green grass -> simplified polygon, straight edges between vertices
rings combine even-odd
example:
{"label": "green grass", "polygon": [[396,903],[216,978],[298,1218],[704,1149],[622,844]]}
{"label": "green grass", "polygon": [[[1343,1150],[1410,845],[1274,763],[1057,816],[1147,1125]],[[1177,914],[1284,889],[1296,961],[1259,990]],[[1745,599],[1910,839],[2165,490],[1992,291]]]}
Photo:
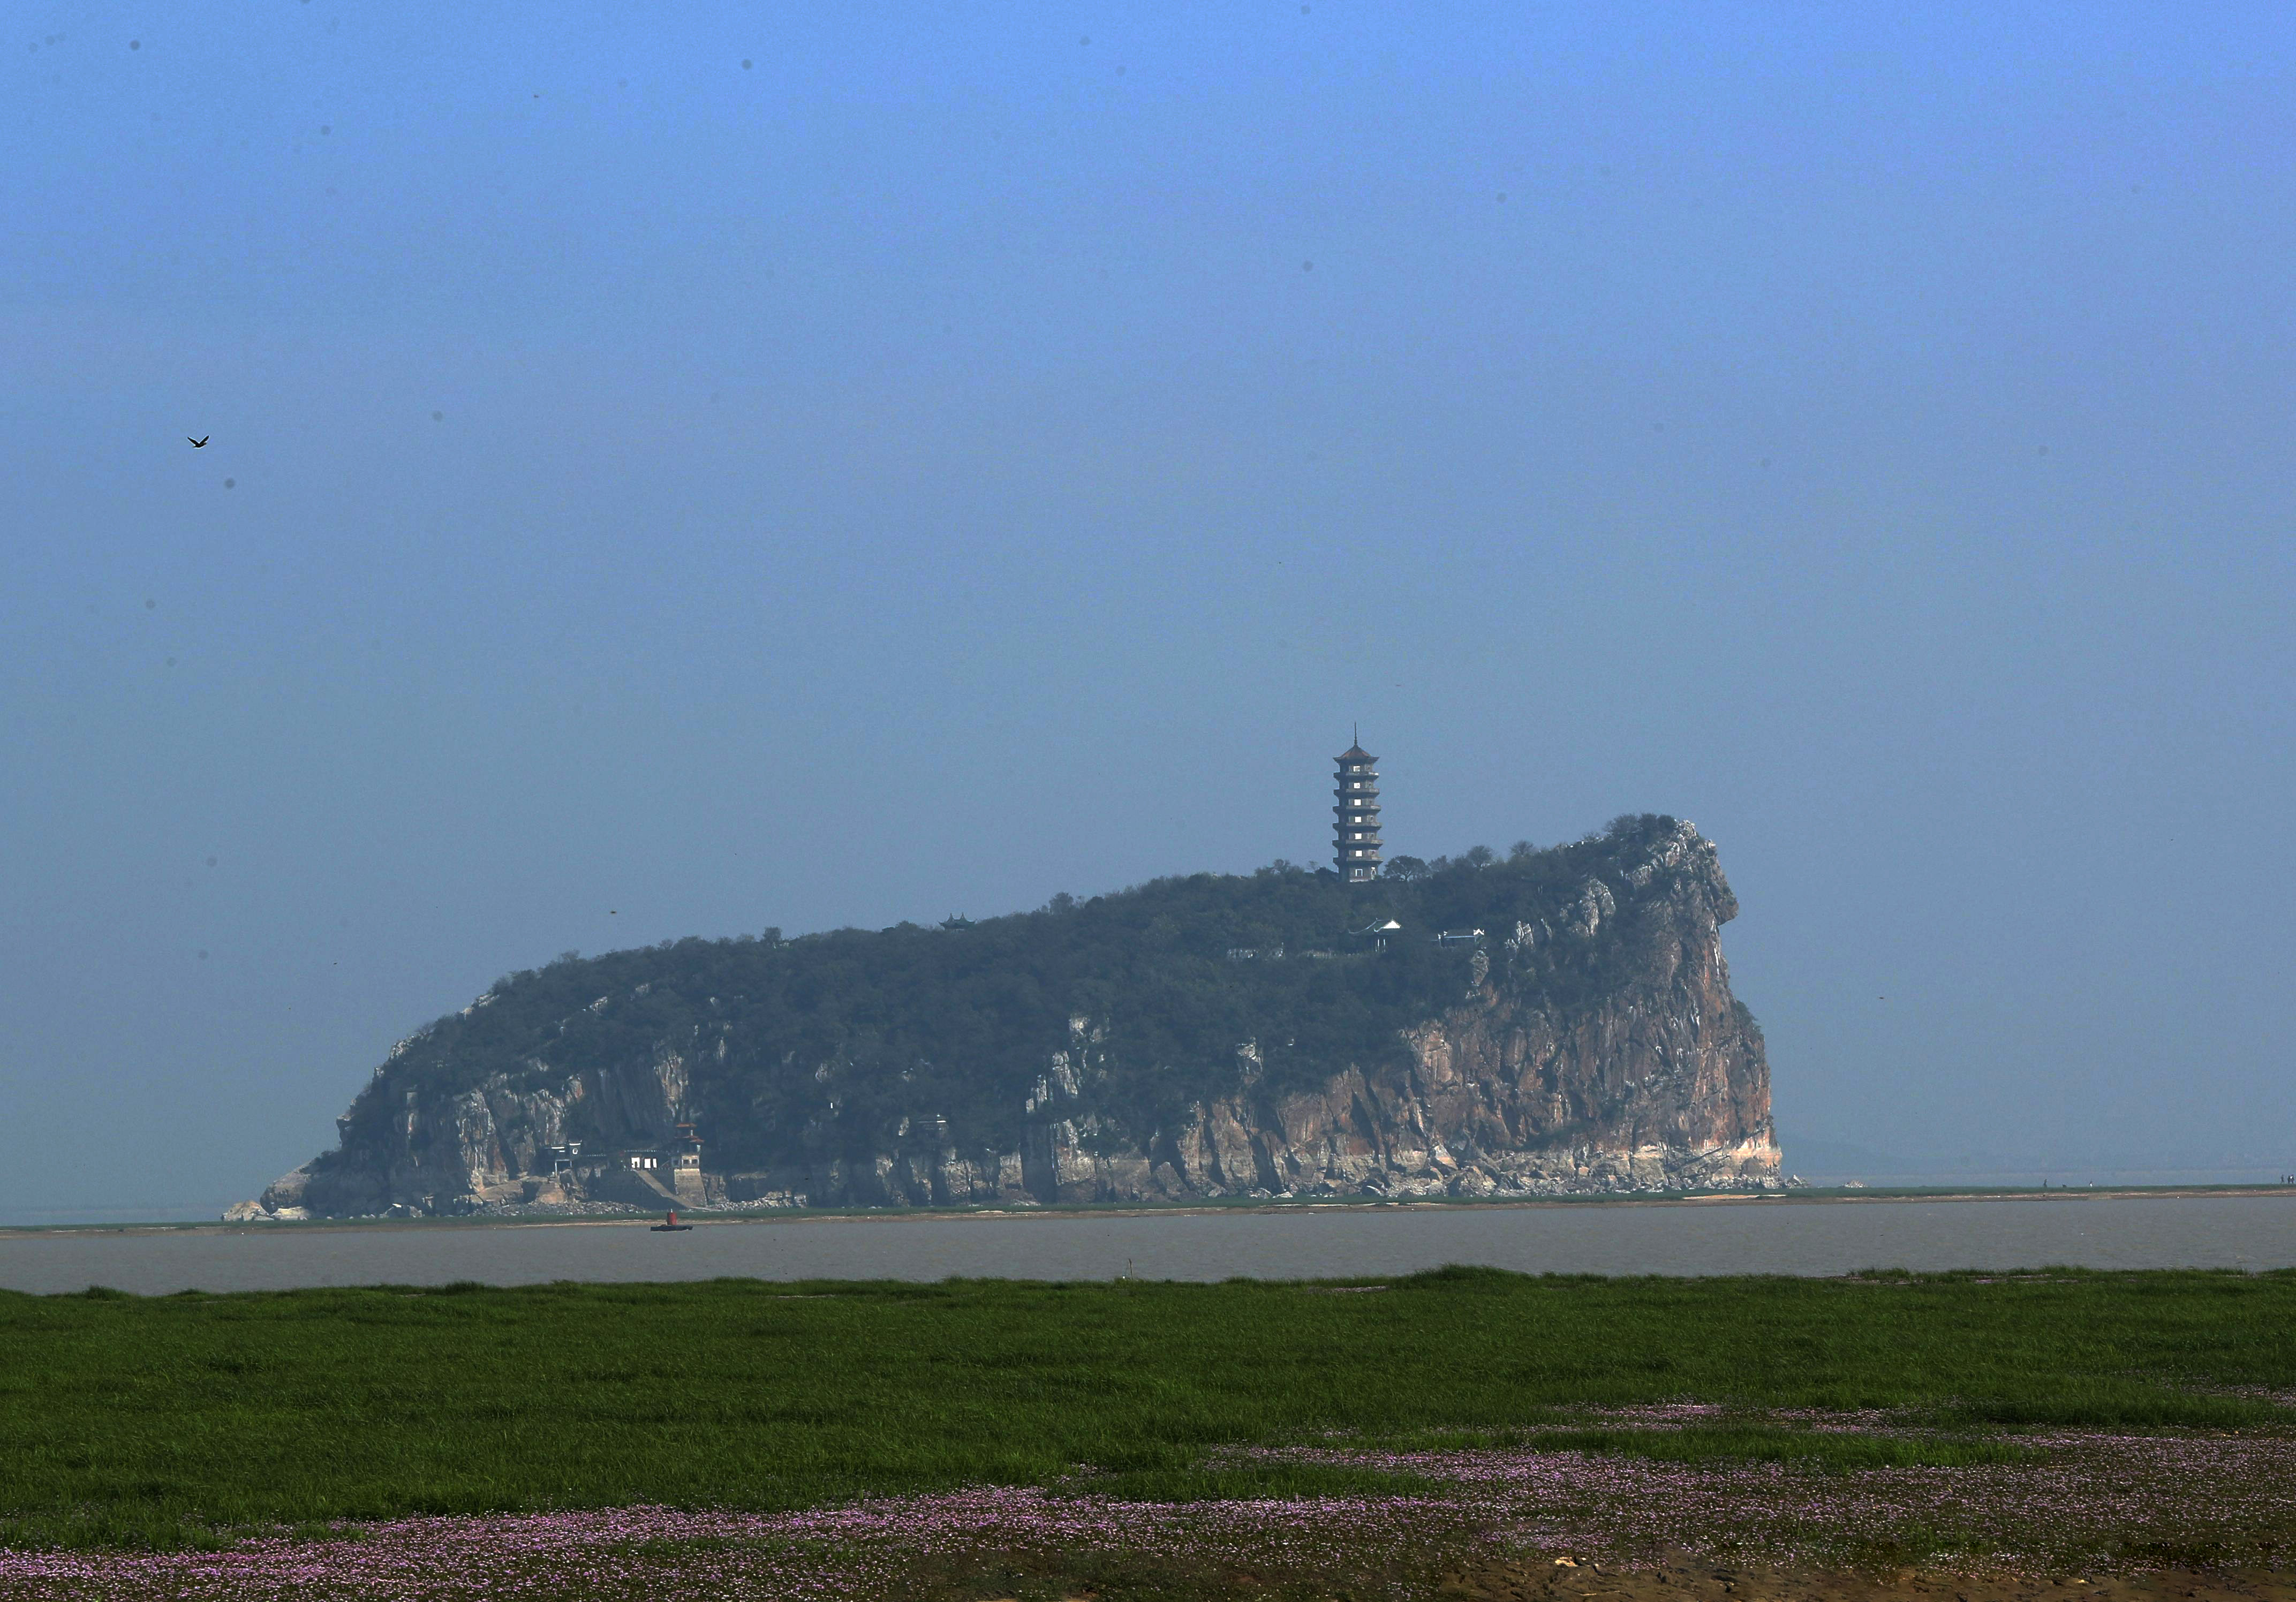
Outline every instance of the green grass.
{"label": "green grass", "polygon": [[1767,1421],[1742,1420],[1663,1430],[1608,1426],[1409,1431],[1383,1437],[1372,1443],[1385,1450],[1416,1451],[1486,1448],[1543,1451],[1572,1450],[1611,1453],[1691,1464],[1775,1462],[1831,1474],[1868,1468],[2033,1463],[2045,1455],[2008,1439],[1930,1434],[1846,1433],[1793,1427]]}
{"label": "green grass", "polygon": [[[1990,1282],[1972,1275],[1692,1280],[1540,1277],[1452,1269],[1342,1296],[1288,1284],[763,1284],[402,1287],[152,1298],[0,1294],[0,1539],[93,1544],[173,1542],[210,1529],[410,1514],[661,1502],[774,1508],[981,1483],[1039,1483],[1172,1497],[1411,1488],[1394,1476],[1301,1464],[1224,1466],[1217,1448],[1339,1439],[1391,1445],[1494,1438],[1694,1458],[1751,1456],[1833,1469],[1891,1462],[1998,1461],[2021,1450],[2000,1429],[2030,1425],[2287,1429],[2296,1413],[2239,1388],[2296,1390],[2296,1274],[2056,1272]],[[1840,1435],[1723,1418],[1669,1435],[1573,1424],[1571,1410],[1685,1400],[1765,1409],[1882,1409],[1943,1435]]]}

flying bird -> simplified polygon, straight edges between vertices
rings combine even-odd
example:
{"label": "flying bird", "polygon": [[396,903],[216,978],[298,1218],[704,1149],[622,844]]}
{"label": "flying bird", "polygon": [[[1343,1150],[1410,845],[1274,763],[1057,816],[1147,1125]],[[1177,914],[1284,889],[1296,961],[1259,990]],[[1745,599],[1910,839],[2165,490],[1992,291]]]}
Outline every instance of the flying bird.
{"label": "flying bird", "polygon": [[209,437],[202,437],[194,440],[186,436],[188,442],[195,448],[204,448],[208,444]]}

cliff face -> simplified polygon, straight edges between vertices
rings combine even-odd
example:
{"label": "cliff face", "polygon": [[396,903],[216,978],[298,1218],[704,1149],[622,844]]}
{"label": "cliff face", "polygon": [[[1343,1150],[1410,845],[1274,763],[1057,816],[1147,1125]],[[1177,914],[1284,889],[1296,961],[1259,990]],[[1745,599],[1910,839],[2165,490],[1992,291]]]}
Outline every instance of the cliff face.
{"label": "cliff face", "polygon": [[[1297,1033],[1235,1042],[1232,1060],[1190,1072],[1191,1094],[1146,1095],[1179,1079],[1133,1045],[1127,997],[1078,982],[1078,1000],[1044,995],[1058,1044],[1001,1072],[1018,1105],[907,1110],[896,1090],[932,1080],[929,1050],[858,1065],[849,1045],[760,1053],[754,1039],[767,1022],[708,1021],[720,997],[693,998],[693,1017],[652,1038],[624,1036],[616,1059],[558,1072],[543,1054],[475,1060],[468,1047],[426,1061],[426,1037],[401,1043],[340,1123],[341,1145],[234,1212],[249,1218],[443,1212],[522,1204],[900,1205],[1182,1200],[1244,1195],[1530,1195],[1652,1189],[1775,1187],[1780,1183],[1761,1035],[1730,990],[1718,930],[1738,910],[1712,846],[1687,823],[1644,818],[1574,883],[1550,870],[1513,895],[1497,876],[1470,886],[1514,916],[1442,946],[1426,927],[1395,932],[1424,979],[1400,1021],[1340,1056],[1302,1057]],[[1363,940],[1355,950],[1259,949],[1244,963],[1317,964],[1332,996],[1392,982],[1398,952]],[[700,1175],[631,1168],[629,1151],[671,1152],[684,1123],[701,1139]],[[877,1127],[857,1130],[851,1102],[885,1108]],[[581,1011],[603,1015],[622,999],[608,994]]]}

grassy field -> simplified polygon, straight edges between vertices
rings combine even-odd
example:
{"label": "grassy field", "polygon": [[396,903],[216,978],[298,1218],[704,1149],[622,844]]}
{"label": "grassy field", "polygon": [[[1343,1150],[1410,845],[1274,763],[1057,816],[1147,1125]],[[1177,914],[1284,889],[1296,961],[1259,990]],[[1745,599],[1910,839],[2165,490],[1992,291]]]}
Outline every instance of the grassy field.
{"label": "grassy field", "polygon": [[[425,1514],[654,1504],[773,1510],[972,1485],[1070,1486],[1145,1499],[1417,1489],[1410,1469],[1236,1452],[1340,1440],[1398,1454],[1431,1443],[1578,1446],[1603,1453],[1790,1461],[1810,1468],[2015,1461],[2028,1426],[2286,1433],[2295,1423],[2296,1275],[2204,1272],[1672,1280],[1543,1277],[1452,1269],[1365,1291],[1302,1284],[703,1284],[362,1289],[162,1297],[0,1295],[0,1541],[85,1547],[165,1545],[241,1527]],[[1658,1434],[1587,1423],[1585,1412],[1696,1401],[1739,1409]],[[1879,1410],[1922,1428],[1882,1437],[1799,1427],[1778,1409]]]}

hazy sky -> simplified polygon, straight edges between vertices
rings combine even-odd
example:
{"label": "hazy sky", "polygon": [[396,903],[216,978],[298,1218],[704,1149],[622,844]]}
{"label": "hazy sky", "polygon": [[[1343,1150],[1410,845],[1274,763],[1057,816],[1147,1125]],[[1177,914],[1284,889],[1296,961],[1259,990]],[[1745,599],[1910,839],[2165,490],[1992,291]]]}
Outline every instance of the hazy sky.
{"label": "hazy sky", "polygon": [[669,937],[985,915],[1177,872],[1328,855],[1330,761],[1357,719],[1382,762],[1390,852],[1572,838],[1628,809],[1686,816],[1718,842],[1744,911],[1725,937],[1739,992],[1767,1027],[1779,1124],[1794,1135],[1952,1151],[2296,1161],[2290,1044],[2291,295],[2296,168],[2285,5],[1384,5],[576,6],[278,0],[190,9],[56,2],[16,9],[0,49],[7,226],[0,230],[0,1211],[221,1206],[312,1154],[392,1040],[522,965]]}

